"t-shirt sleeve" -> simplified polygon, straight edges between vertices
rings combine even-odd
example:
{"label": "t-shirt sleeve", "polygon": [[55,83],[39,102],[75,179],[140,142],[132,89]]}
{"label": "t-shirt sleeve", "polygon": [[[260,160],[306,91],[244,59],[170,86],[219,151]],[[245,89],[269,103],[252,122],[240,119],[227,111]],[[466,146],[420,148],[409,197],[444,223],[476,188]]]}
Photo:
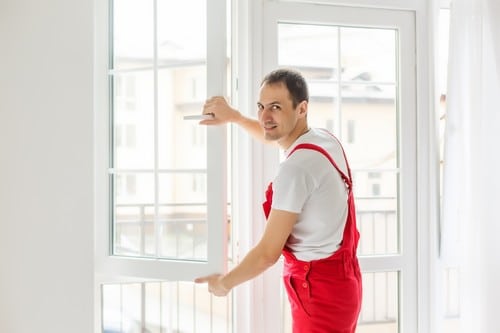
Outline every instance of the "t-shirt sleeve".
{"label": "t-shirt sleeve", "polygon": [[305,203],[309,197],[315,185],[312,177],[306,170],[297,165],[284,163],[286,164],[280,166],[278,174],[273,182],[273,201],[272,208],[296,213],[300,213]]}

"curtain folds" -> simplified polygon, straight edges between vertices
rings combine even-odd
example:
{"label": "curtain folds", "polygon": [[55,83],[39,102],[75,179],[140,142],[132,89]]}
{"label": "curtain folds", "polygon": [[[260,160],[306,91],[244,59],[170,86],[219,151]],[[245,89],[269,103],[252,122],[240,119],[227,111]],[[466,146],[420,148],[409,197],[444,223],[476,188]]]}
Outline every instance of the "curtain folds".
{"label": "curtain folds", "polygon": [[455,266],[459,268],[460,278],[460,332],[500,332],[500,319],[497,313],[500,306],[500,225],[500,152],[500,92],[500,7],[499,0],[452,0],[450,14],[450,35],[448,73],[447,114],[444,147],[443,191],[441,238],[441,264],[445,266]]}

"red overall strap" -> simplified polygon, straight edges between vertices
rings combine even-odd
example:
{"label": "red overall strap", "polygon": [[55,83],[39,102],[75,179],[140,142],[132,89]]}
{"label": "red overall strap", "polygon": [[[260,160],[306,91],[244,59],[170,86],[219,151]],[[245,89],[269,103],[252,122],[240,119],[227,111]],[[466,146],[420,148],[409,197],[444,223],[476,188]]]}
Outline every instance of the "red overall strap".
{"label": "red overall strap", "polygon": [[344,154],[344,158],[347,166],[348,171],[348,175],[347,175],[339,168],[337,164],[332,158],[328,152],[323,148],[317,145],[309,143],[303,143],[298,145],[289,153],[287,157],[288,157],[297,150],[300,149],[309,149],[317,151],[321,153],[326,157],[339,173],[351,192],[352,186],[352,181],[350,169],[347,163],[347,159],[345,157],[345,153],[342,154]]}
{"label": "red overall strap", "polygon": [[[349,166],[347,157],[345,153],[345,151],[342,145],[340,143],[340,146],[342,150],[345,162],[347,167],[349,177],[352,181],[352,178],[351,171]],[[339,141],[332,133],[325,129],[319,129],[321,130],[330,136],[335,140],[338,142],[340,142]]]}
{"label": "red overall strap", "polygon": [[[344,151],[343,152],[344,157],[348,172],[348,176],[339,168],[337,164],[330,155],[325,149],[317,145],[309,143],[304,143],[296,146],[292,150],[287,156],[288,157],[298,149],[310,149],[319,152],[325,156],[335,168],[338,172],[345,183],[348,190],[348,215],[346,227],[344,230],[343,237],[343,244],[350,248],[351,253],[355,255],[359,239],[359,233],[356,228],[356,219],[354,203],[354,196],[352,188],[352,181],[350,169]],[[352,240],[352,244],[348,244],[344,243],[346,239]],[[272,195],[272,187],[271,189],[271,197]],[[331,136],[336,139],[333,135]],[[337,252],[341,251],[339,249]],[[350,225],[353,224],[353,227]],[[349,234],[349,237],[346,236]],[[290,253],[290,255],[294,255]]]}

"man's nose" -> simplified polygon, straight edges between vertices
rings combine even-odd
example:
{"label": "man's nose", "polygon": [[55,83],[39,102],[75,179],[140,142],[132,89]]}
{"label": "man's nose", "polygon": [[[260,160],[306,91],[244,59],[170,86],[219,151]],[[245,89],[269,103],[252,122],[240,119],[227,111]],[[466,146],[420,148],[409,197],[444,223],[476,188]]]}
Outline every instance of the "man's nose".
{"label": "man's nose", "polygon": [[264,120],[269,119],[271,119],[271,112],[270,108],[262,108],[259,113],[260,119]]}

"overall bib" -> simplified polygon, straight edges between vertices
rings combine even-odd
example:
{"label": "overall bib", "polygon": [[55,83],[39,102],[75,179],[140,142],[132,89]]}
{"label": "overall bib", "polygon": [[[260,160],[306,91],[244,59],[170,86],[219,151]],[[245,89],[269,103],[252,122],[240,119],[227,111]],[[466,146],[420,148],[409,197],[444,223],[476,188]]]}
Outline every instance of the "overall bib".
{"label": "overall bib", "polygon": [[[359,233],[356,226],[354,199],[352,189],[352,179],[349,167],[347,164],[348,175],[344,174],[331,157],[322,147],[306,143],[297,145],[290,153],[288,157],[298,149],[311,149],[322,153],[339,173],[348,188],[348,210],[347,219],[340,248],[327,258],[305,262],[297,259],[292,252],[284,247],[283,254],[285,259],[283,273],[284,285],[287,291],[292,313],[294,333],[354,333],[361,306],[362,290],[361,275],[356,253],[359,237]],[[266,200],[263,204],[264,212],[267,219],[271,209],[273,191],[271,182],[266,192]]]}

